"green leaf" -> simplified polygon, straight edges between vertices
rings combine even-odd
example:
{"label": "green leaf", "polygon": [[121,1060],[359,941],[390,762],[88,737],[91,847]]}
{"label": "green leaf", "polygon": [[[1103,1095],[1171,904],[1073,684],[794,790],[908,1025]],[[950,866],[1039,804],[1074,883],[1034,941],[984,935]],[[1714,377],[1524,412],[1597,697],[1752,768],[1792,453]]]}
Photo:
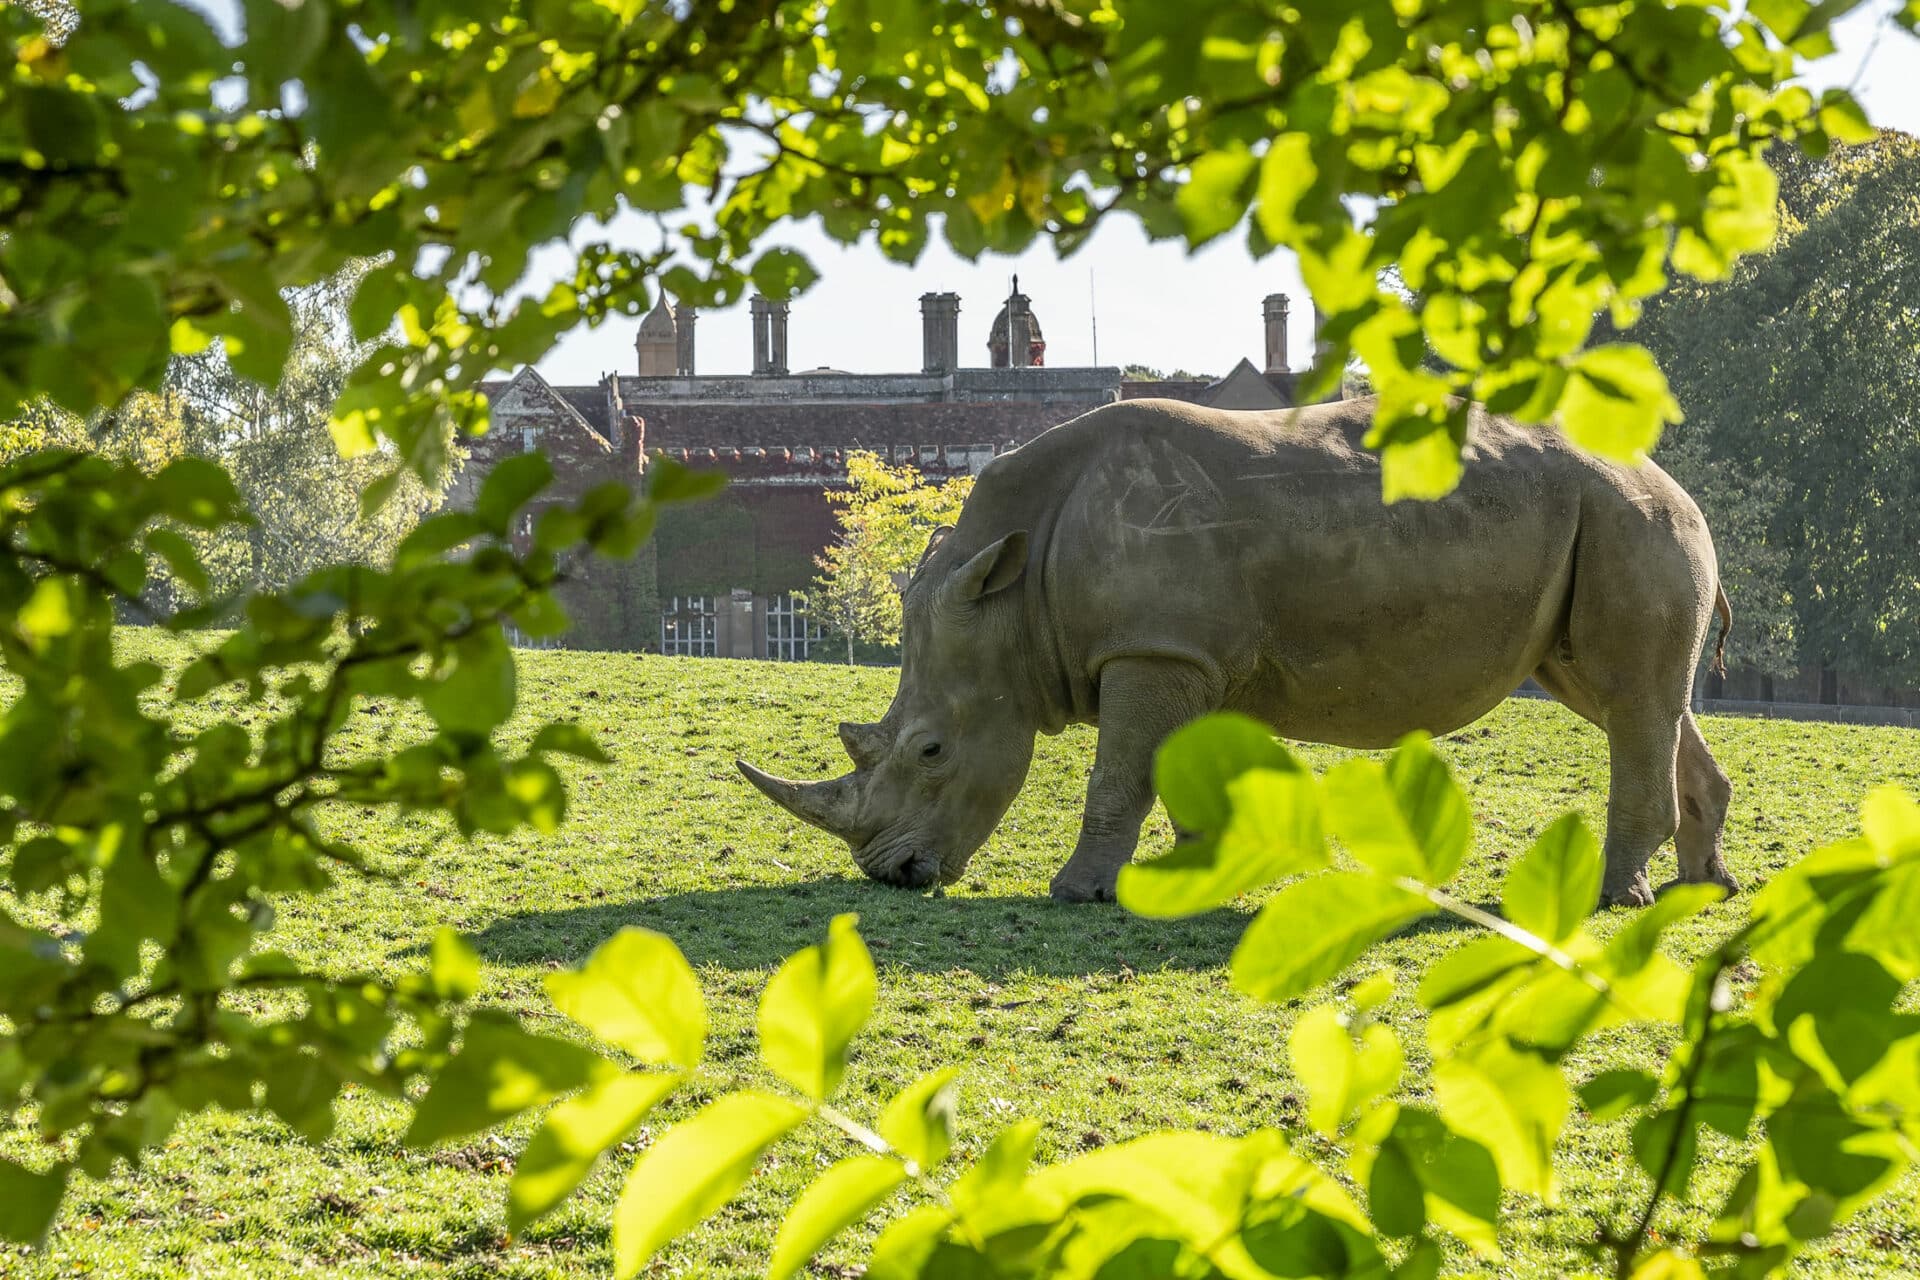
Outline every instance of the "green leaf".
{"label": "green leaf", "polygon": [[1441,1115],[1449,1129],[1481,1144],[1493,1154],[1503,1186],[1552,1202],[1554,1189],[1552,1149],[1571,1105],[1567,1085],[1560,1070],[1537,1056],[1514,1049],[1500,1038],[1461,1049],[1435,1063],[1432,1080]]}
{"label": "green leaf", "polygon": [[1255,217],[1262,233],[1275,244],[1289,243],[1300,230],[1295,217],[1302,198],[1319,175],[1312,158],[1312,140],[1306,133],[1288,133],[1273,139],[1261,161],[1256,193]]}
{"label": "green leaf", "polygon": [[1622,1068],[1603,1071],[1578,1088],[1582,1102],[1596,1122],[1605,1122],[1616,1118],[1633,1109],[1649,1104],[1657,1094],[1657,1081],[1646,1072],[1637,1069]]}
{"label": "green leaf", "polygon": [[955,1120],[957,1068],[948,1067],[926,1074],[895,1096],[884,1109],[877,1125],[878,1131],[891,1147],[923,1170],[931,1169],[945,1159],[951,1148]]}
{"label": "green leaf", "polygon": [[1327,866],[1327,855],[1320,819],[1317,781],[1308,771],[1256,768],[1231,779],[1224,788],[1232,812],[1223,831],[1178,845],[1167,856],[1121,868],[1116,894],[1120,904],[1142,916],[1175,917],[1213,909],[1246,892],[1269,885],[1286,876]]}
{"label": "green leaf", "polygon": [[1015,1193],[1025,1178],[1032,1161],[1040,1129],[1039,1121],[1028,1119],[1014,1122],[999,1132],[978,1159],[948,1188],[952,1201],[965,1214],[1003,1204]]}
{"label": "green leaf", "polygon": [[856,930],[857,915],[843,914],[833,918],[826,941],[790,956],[768,983],[759,1006],[758,1026],[762,1057],[774,1073],[811,1098],[822,1101],[836,1090],[844,1073],[847,1047],[871,1015],[878,988],[870,953]]}
{"label": "green leaf", "polygon": [[611,762],[611,757],[584,727],[571,723],[557,722],[545,725],[537,732],[529,748],[531,753],[558,753],[595,763],[605,764]]}
{"label": "green leaf", "polygon": [[1323,787],[1327,821],[1332,831],[1357,859],[1385,875],[1405,876],[1432,885],[1444,884],[1456,872],[1471,839],[1471,814],[1465,798],[1423,733],[1407,736],[1384,765],[1364,759],[1347,760],[1327,773]]}
{"label": "green leaf", "polygon": [[1608,977],[1624,977],[1637,974],[1654,959],[1662,932],[1673,924],[1689,918],[1724,896],[1724,890],[1711,884],[1675,885],[1659,895],[1653,905],[1639,912],[1609,940],[1597,968]]}
{"label": "green leaf", "polygon": [[486,528],[497,536],[507,536],[514,516],[525,504],[552,483],[553,467],[543,452],[533,451],[507,457],[494,465],[483,481],[472,506],[472,513]]}
{"label": "green leaf", "polygon": [[1828,89],[1823,95],[1818,114],[1819,125],[1834,140],[1848,144],[1858,144],[1872,141],[1877,132],[1861,105],[1849,92],[1839,89]]}
{"label": "green leaf", "polygon": [[1188,245],[1196,247],[1224,233],[1238,224],[1247,207],[1251,186],[1259,161],[1243,145],[1204,153],[1192,164],[1188,179],[1175,194],[1175,206],[1181,216]]}
{"label": "green leaf", "polygon": [[598,948],[578,971],[551,974],[546,981],[548,993],[558,1011],[645,1063],[690,1069],[699,1064],[709,1023],[699,982],[678,947],[666,936],[644,929],[626,928]]}
{"label": "green leaf", "polygon": [[9,1160],[0,1159],[0,1238],[25,1245],[37,1245],[45,1235],[63,1199],[70,1171],[64,1164],[42,1172],[28,1170]]}
{"label": "green leaf", "polygon": [[1172,820],[1184,830],[1204,835],[1225,831],[1234,816],[1234,806],[1227,785],[1254,768],[1280,772],[1305,772],[1303,765],[1275,737],[1271,729],[1249,717],[1235,713],[1213,713],[1186,724],[1167,738],[1155,758],[1155,786]]}
{"label": "green leaf", "polygon": [[418,1104],[404,1139],[410,1146],[425,1146],[483,1131],[565,1092],[581,1087],[611,1068],[600,1056],[573,1043],[524,1031],[511,1016],[491,1009],[474,1013],[461,1046]]}
{"label": "green leaf", "polygon": [[164,512],[173,518],[196,528],[213,529],[246,517],[246,509],[232,480],[224,468],[213,462],[198,457],[181,457],[167,464],[152,480],[152,491]]}
{"label": "green leaf", "polygon": [[1559,407],[1559,421],[1568,438],[1584,450],[1631,463],[1643,461],[1659,439],[1664,425],[1681,420],[1682,414],[1657,363],[1643,347],[1613,344],[1587,349],[1573,361]]}
{"label": "green leaf", "polygon": [[517,699],[516,672],[512,650],[500,628],[489,625],[476,628],[455,642],[419,693],[421,703],[443,732],[489,734],[512,715]]}
{"label": "green leaf", "polygon": [[[1500,1220],[1501,1183],[1493,1156],[1482,1144],[1448,1129],[1438,1116],[1425,1108],[1401,1107],[1381,1148],[1382,1157],[1392,1150],[1405,1167],[1389,1174],[1390,1194],[1405,1198],[1409,1191],[1396,1179],[1410,1176],[1416,1185],[1418,1205],[1402,1205],[1403,1225],[1417,1217],[1454,1235],[1485,1258],[1499,1259],[1498,1227]],[[1369,1181],[1371,1201],[1379,1178],[1377,1165]]]}
{"label": "green leaf", "polygon": [[479,990],[481,978],[481,960],[474,947],[453,928],[444,926],[436,931],[431,945],[430,972],[434,990],[443,999],[458,1001],[470,1000]]}
{"label": "green leaf", "polygon": [[749,272],[755,289],[767,297],[777,301],[790,299],[811,287],[818,280],[818,273],[804,255],[792,249],[782,247],[768,250],[758,257]]}
{"label": "green leaf", "polygon": [[1339,974],[1367,948],[1403,926],[1433,910],[1424,897],[1370,873],[1334,872],[1314,876],[1283,888],[1262,909],[1243,936],[1231,959],[1234,986],[1257,999],[1275,1003],[1297,997]]}
{"label": "green leaf", "polygon": [[1297,1077],[1309,1093],[1308,1118],[1316,1130],[1335,1138],[1348,1120],[1397,1087],[1405,1060],[1399,1041],[1390,1028],[1372,1022],[1359,1029],[1360,1042],[1357,1046],[1347,1018],[1335,1005],[1320,1005],[1299,1019],[1289,1037],[1290,1062]]}
{"label": "green leaf", "polygon": [[1862,832],[1878,857],[1888,865],[1920,858],[1920,804],[1899,786],[1883,785],[1872,790],[1862,804],[1861,813]]}
{"label": "green leaf", "polygon": [[686,1121],[670,1129],[642,1154],[629,1174],[613,1215],[614,1274],[621,1280],[637,1275],[663,1246],[716,1212],[738,1192],[767,1148],[806,1118],[807,1112],[795,1103],[765,1093],[747,1091],[724,1095]]}
{"label": "green leaf", "polygon": [[1420,1232],[1426,1223],[1425,1194],[1412,1158],[1401,1143],[1390,1140],[1382,1144],[1374,1156],[1367,1183],[1368,1207],[1377,1231],[1388,1237],[1408,1237]]}
{"label": "green leaf", "polygon": [[851,1156],[838,1162],[808,1186],[781,1225],[768,1267],[769,1280],[785,1280],[799,1271],[816,1252],[841,1231],[865,1215],[908,1176],[898,1160],[871,1154]]}
{"label": "green leaf", "polygon": [[518,1159],[508,1193],[509,1230],[517,1235],[530,1223],[559,1205],[587,1176],[603,1154],[630,1135],[647,1113],[685,1080],[678,1074],[621,1074],[605,1080],[553,1107]]}
{"label": "green leaf", "polygon": [[649,457],[646,472],[647,496],[654,503],[680,503],[703,500],[720,492],[726,485],[725,473],[717,471],[696,471],[661,455]]}
{"label": "green leaf", "polygon": [[1503,908],[1509,921],[1551,943],[1560,944],[1577,932],[1598,902],[1604,866],[1599,845],[1578,814],[1567,813],[1548,827],[1510,873],[1503,889]]}

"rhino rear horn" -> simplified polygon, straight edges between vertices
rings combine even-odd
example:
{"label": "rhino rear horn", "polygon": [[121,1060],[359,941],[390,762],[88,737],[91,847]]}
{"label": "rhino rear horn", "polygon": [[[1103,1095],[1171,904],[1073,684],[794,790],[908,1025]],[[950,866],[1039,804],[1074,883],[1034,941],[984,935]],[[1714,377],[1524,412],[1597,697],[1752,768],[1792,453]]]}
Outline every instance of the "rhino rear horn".
{"label": "rhino rear horn", "polygon": [[864,769],[875,767],[884,753],[885,745],[884,736],[879,725],[850,722],[841,722],[838,727],[838,735],[847,753],[857,768]]}
{"label": "rhino rear horn", "polygon": [[736,765],[749,782],[769,798],[795,816],[831,834],[848,840],[854,825],[856,799],[853,774],[826,781],[805,783],[788,780],[765,773],[743,760],[737,760]]}

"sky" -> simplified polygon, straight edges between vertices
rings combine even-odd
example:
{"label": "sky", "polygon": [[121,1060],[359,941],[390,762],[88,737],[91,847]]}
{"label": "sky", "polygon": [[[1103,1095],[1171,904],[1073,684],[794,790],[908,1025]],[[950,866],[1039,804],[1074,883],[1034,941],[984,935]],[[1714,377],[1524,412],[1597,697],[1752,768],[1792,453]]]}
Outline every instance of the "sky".
{"label": "sky", "polygon": [[[1283,251],[1256,261],[1233,233],[1189,255],[1179,241],[1150,242],[1132,220],[1106,222],[1077,252],[1063,262],[1044,241],[1018,257],[987,256],[969,264],[935,240],[913,267],[888,262],[870,242],[843,247],[806,223],[771,241],[801,250],[821,274],[818,283],[791,303],[788,364],[793,372],[823,366],[858,372],[918,371],[921,361],[920,294],[951,291],[960,294],[960,353],[963,365],[987,364],[987,330],[1016,273],[1044,332],[1049,366],[1088,365],[1097,362],[1223,375],[1244,356],[1260,364],[1263,354],[1262,298],[1275,291],[1292,297],[1291,348],[1294,367],[1309,364],[1311,309],[1295,261]],[[1853,84],[1874,124],[1920,133],[1920,42],[1882,21],[1898,0],[1873,0],[1835,26],[1837,53],[1811,66],[1810,88]],[[537,364],[554,383],[594,383],[607,371],[634,372],[636,318],[620,316],[591,329],[582,323]],[[749,309],[744,301],[729,309],[701,313],[696,367],[704,375],[751,372]],[[607,238],[634,248],[658,243],[650,223],[630,214],[604,230],[595,223],[577,228],[573,244]],[[572,274],[568,245],[539,250],[523,283],[543,290],[552,279]],[[227,27],[236,21],[234,0],[186,0]]]}

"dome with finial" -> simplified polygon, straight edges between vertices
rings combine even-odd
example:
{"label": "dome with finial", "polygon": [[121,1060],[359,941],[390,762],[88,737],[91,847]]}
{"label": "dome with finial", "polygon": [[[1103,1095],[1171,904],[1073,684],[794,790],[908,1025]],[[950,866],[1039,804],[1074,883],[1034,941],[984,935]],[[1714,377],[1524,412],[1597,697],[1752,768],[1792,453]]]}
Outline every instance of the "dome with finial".
{"label": "dome with finial", "polygon": [[657,340],[674,341],[676,333],[674,314],[662,292],[659,297],[656,305],[641,322],[638,335],[640,340]]}
{"label": "dome with finial", "polygon": [[[988,344],[992,368],[1006,368],[1017,362],[1012,357],[1017,349],[1023,349],[1025,358],[1017,361],[1021,367],[1036,367],[1044,364],[1045,341],[1031,306],[1030,298],[1019,291],[1018,278],[1015,274],[1010,295],[997,314],[990,329]],[[1015,339],[1016,326],[1021,338]]]}

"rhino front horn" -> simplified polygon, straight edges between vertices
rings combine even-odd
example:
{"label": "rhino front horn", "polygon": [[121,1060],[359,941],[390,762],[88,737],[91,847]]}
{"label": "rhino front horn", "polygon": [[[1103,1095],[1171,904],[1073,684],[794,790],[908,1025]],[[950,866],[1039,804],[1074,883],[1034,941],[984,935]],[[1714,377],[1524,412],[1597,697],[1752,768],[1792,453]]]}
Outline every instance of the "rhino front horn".
{"label": "rhino front horn", "polygon": [[735,763],[747,780],[771,800],[799,818],[832,834],[848,840],[853,825],[854,803],[853,775],[820,782],[804,783],[787,780],[766,773],[743,760]]}

